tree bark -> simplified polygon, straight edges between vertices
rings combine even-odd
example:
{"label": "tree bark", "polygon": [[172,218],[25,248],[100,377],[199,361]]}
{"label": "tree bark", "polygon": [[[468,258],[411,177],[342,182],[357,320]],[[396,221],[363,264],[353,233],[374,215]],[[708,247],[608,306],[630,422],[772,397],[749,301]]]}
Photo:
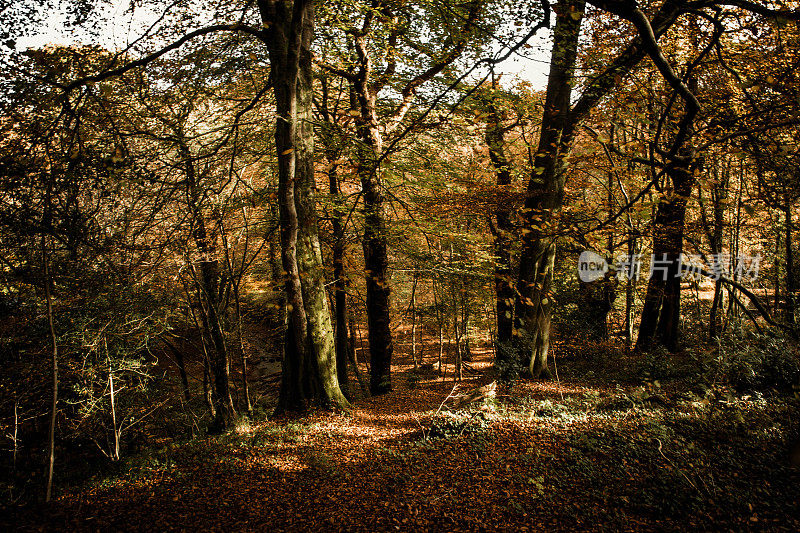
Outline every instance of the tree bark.
{"label": "tree bark", "polygon": [[795,320],[796,290],[794,276],[793,241],[792,236],[793,223],[792,216],[792,201],[790,195],[787,193],[785,202],[784,211],[786,227],[785,242],[785,265],[786,287],[786,309],[785,311],[786,321],[790,326],[794,326]]}
{"label": "tree bark", "polygon": [[213,425],[213,430],[222,431],[232,426],[236,416],[230,389],[230,362],[222,322],[222,314],[220,292],[220,272],[214,240],[208,231],[201,203],[204,196],[194,164],[194,160],[187,145],[182,142],[179,147],[185,167],[187,204],[191,218],[192,235],[199,257],[199,273],[192,267],[200,309],[201,322],[209,337],[213,348],[210,355],[210,366],[213,384],[212,395],[216,413]]}
{"label": "tree bark", "polygon": [[108,382],[110,405],[110,411],[112,423],[112,427],[114,442],[113,448],[109,454],[112,461],[116,461],[120,459],[120,431],[117,424],[116,407],[116,392],[113,371],[113,367],[108,346],[107,335],[104,335],[103,339],[105,355],[107,360]]}
{"label": "tree bark", "polygon": [[[55,430],[57,411],[59,385],[58,372],[58,345],[54,322],[51,290],[52,278],[46,236],[42,235],[41,241],[44,271],[44,279],[45,299],[49,331],[52,349],[51,357],[52,373],[52,396],[48,437],[47,475],[45,501],[51,501],[55,458]],[[49,201],[49,190],[48,192],[48,203]]]}
{"label": "tree bark", "polygon": [[329,172],[329,179],[330,191],[334,198],[335,203],[334,207],[335,211],[332,221],[333,239],[332,255],[334,283],[335,322],[337,374],[340,386],[346,397],[351,398],[347,368],[348,360],[347,300],[346,283],[344,272],[345,240],[341,196],[335,164],[333,162]]}
{"label": "tree bark", "polygon": [[[633,326],[634,320],[633,313],[633,309],[636,286],[638,279],[638,272],[632,272],[627,276],[626,285],[625,308],[625,325],[626,349],[629,353],[633,345]],[[629,226],[628,247],[628,256],[629,264],[632,265],[637,258],[638,251],[637,246],[637,239],[633,229]]]}
{"label": "tree bark", "polygon": [[263,0],[259,5],[265,26],[272,69],[272,78],[278,117],[275,134],[279,171],[279,195],[283,268],[286,273],[287,308],[289,312],[289,323],[278,408],[278,412],[302,410],[309,401],[332,407],[345,407],[349,405],[339,386],[336,368],[335,344],[325,288],[314,198],[313,125],[311,111],[313,88],[310,47],[313,36],[314,0],[278,1]]}
{"label": "tree bark", "polygon": [[414,370],[417,370],[418,364],[416,349],[416,298],[417,276],[415,272],[413,279],[412,291],[410,300],[409,309],[411,313],[411,356]]}
{"label": "tree bark", "polygon": [[[713,223],[713,227],[708,221],[702,199],[702,187],[699,191],[701,218],[713,257],[721,253],[722,249],[724,230],[724,206],[723,202],[727,195],[729,167],[728,161],[720,179],[718,165],[714,165],[715,181],[711,192]],[[722,304],[722,280],[716,280],[709,318],[709,339],[717,338],[718,318],[718,312]]]}
{"label": "tree bark", "polygon": [[679,334],[680,304],[680,255],[682,251],[687,201],[690,197],[695,180],[693,173],[696,163],[686,155],[681,163],[670,172],[673,188],[670,194],[659,202],[653,225],[653,259],[665,268],[653,270],[650,277],[645,298],[636,350],[648,351],[656,343],[663,345],[671,352],[677,351]]}
{"label": "tree bark", "polygon": [[492,93],[485,97],[483,104],[488,112],[488,120],[484,138],[488,149],[490,159],[495,170],[498,189],[498,196],[494,214],[495,220],[493,227],[495,263],[494,275],[496,302],[496,320],[497,326],[496,343],[502,347],[496,350],[497,357],[505,357],[510,353],[507,348],[512,336],[515,293],[513,283],[512,259],[510,250],[513,229],[511,221],[511,208],[507,199],[508,187],[511,183],[511,172],[510,163],[505,153],[505,135],[499,111],[493,100]]}
{"label": "tree bark", "polygon": [[365,220],[364,225],[363,248],[366,278],[366,305],[371,366],[370,389],[373,395],[383,394],[392,390],[391,375],[391,364],[393,352],[393,341],[390,328],[390,289],[387,277],[388,271],[388,244],[385,214],[385,199],[378,161],[382,150],[382,141],[376,116],[375,103],[376,98],[367,83],[368,73],[364,73],[363,78],[357,82],[356,89],[361,115],[361,122],[358,128],[359,143],[358,172],[362,187]]}
{"label": "tree bark", "polygon": [[[565,158],[569,154],[578,125],[589,113],[646,54],[653,53],[651,38],[659,39],[676,21],[684,5],[679,0],[666,0],[649,21],[651,31],[645,40],[641,35],[632,40],[605,69],[588,81],[587,87],[573,107],[569,106],[571,89],[584,3],[579,0],[564,0],[556,7],[557,17],[541,134],[524,210],[523,241],[517,285],[512,342],[516,355],[532,377],[549,377],[547,366],[552,305],[550,290],[555,252],[554,235],[548,232],[563,201],[563,190],[565,179]],[[632,6],[621,6],[600,1],[592,1],[598,7],[621,16],[630,15]]]}
{"label": "tree bark", "polygon": [[216,407],[213,398],[213,394],[210,387],[211,374],[210,365],[206,339],[207,332],[200,326],[193,308],[190,303],[189,310],[195,327],[201,335],[200,344],[203,354],[203,396],[212,418],[216,418]]}
{"label": "tree bark", "polygon": [[337,374],[341,391],[350,400],[351,394],[348,376],[348,351],[349,347],[347,323],[347,283],[344,270],[344,260],[346,251],[345,230],[345,207],[340,188],[337,162],[346,143],[340,141],[335,113],[331,113],[329,106],[329,88],[327,76],[323,75],[320,80],[321,90],[321,102],[318,106],[323,119],[322,129],[320,135],[327,164],[327,172],[333,212],[331,217],[332,229],[332,258],[333,268],[335,343]]}
{"label": "tree bark", "polygon": [[301,273],[301,283],[309,327],[309,333],[312,352],[309,368],[314,385],[314,401],[322,405],[341,408],[350,406],[340,387],[337,374],[336,347],[327,292],[325,288],[325,274],[319,237],[315,195],[316,190],[314,167],[314,121],[312,109],[313,81],[311,44],[314,31],[314,2],[310,1],[306,7],[302,27],[302,37],[300,45],[299,72],[297,91],[297,124],[295,184],[299,228],[298,267]]}
{"label": "tree bark", "polygon": [[775,257],[774,261],[775,267],[774,280],[774,284],[773,307],[776,315],[780,307],[780,288],[782,276],[781,275],[781,262],[780,260],[782,244],[781,242],[782,236],[779,229],[776,228],[775,251]]}
{"label": "tree bark", "polygon": [[584,4],[583,0],[564,0],[558,4],[553,46],[541,134],[525,201],[523,238],[515,304],[513,340],[520,363],[531,377],[550,377],[547,361],[549,351],[552,308],[551,288],[555,255],[555,238],[552,230],[556,214],[563,202],[565,177],[565,159],[569,151],[572,134],[565,131],[569,125],[571,87],[576,60]]}
{"label": "tree bark", "polygon": [[209,333],[214,348],[210,360],[210,367],[213,380],[213,399],[216,411],[215,429],[221,431],[231,427],[236,417],[236,413],[233,403],[230,387],[230,365],[225,337],[221,324],[219,294],[219,266],[216,259],[201,261],[201,276],[202,310],[201,317],[204,325]]}
{"label": "tree bark", "polygon": [[363,393],[366,397],[369,393],[368,387],[362,375],[358,362],[355,343],[356,339],[355,324],[353,313],[347,313],[349,334],[348,352],[348,356],[352,365],[360,388]]}

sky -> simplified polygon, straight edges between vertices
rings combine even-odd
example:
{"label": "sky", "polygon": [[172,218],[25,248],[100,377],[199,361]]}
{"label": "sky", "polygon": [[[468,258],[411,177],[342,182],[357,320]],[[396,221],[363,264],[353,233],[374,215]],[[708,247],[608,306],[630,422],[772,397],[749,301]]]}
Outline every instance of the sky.
{"label": "sky", "polygon": [[[41,26],[30,30],[30,35],[17,39],[17,49],[40,48],[48,44],[64,45],[77,44],[98,44],[110,50],[117,50],[123,48],[132,40],[143,33],[159,16],[155,11],[140,7],[132,13],[127,10],[131,0],[111,0],[108,7],[104,10],[105,19],[96,35],[91,36],[85,32],[71,30],[65,25],[68,19],[63,6],[68,2],[62,2],[60,8],[53,9]],[[530,41],[531,47],[511,57],[494,70],[504,74],[502,81],[503,85],[509,86],[519,79],[530,82],[534,89],[544,89],[546,84],[549,60],[550,39],[548,34],[541,34]]]}
{"label": "sky", "polygon": [[530,82],[535,89],[544,90],[547,82],[549,68],[551,43],[549,33],[540,37],[537,37],[531,40],[532,49],[527,50],[524,56],[513,56],[503,63],[499,70],[512,77],[517,77],[523,80]]}

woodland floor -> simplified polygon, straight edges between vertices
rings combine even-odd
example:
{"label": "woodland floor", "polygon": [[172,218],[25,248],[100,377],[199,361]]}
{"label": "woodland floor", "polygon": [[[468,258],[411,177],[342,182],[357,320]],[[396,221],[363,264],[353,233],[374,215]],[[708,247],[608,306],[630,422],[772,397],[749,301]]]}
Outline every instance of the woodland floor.
{"label": "woodland floor", "polygon": [[[116,473],[96,478],[78,488],[63,490],[52,506],[17,508],[8,517],[10,528],[19,530],[136,531],[188,530],[321,531],[461,531],[490,530],[533,531],[751,530],[800,531],[800,469],[790,456],[798,435],[797,400],[785,396],[735,395],[722,389],[702,395],[686,389],[679,378],[662,384],[620,379],[641,363],[634,359],[602,363],[571,358],[564,349],[559,362],[560,380],[549,382],[519,382],[511,391],[500,387],[496,399],[453,412],[439,406],[453,389],[452,371],[446,376],[413,377],[408,364],[395,367],[395,391],[382,397],[357,400],[351,412],[336,414],[318,412],[302,418],[245,423],[227,435],[202,437],[129,458]],[[470,364],[475,373],[467,373],[456,394],[491,382],[491,352],[485,350]]]}

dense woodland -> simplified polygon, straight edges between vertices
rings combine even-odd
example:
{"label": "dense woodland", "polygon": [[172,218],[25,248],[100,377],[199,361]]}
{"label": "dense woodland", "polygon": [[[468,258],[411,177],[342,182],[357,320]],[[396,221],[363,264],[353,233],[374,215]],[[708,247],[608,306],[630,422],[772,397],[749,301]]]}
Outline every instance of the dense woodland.
{"label": "dense woodland", "polygon": [[[131,1],[115,20],[104,1],[15,0],[0,9],[0,511],[19,529],[468,530],[797,530],[800,526],[800,5],[793,0],[383,0]],[[74,44],[20,45],[56,12]],[[508,72],[507,64],[521,56],[550,65],[544,86]],[[586,251],[606,267],[588,279],[578,273]],[[129,35],[121,48],[102,45],[110,29]]]}

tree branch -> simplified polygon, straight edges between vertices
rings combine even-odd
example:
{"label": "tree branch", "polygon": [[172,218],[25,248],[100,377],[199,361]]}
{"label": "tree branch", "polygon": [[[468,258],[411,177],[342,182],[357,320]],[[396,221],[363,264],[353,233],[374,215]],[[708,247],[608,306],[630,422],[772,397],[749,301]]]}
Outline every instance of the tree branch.
{"label": "tree branch", "polygon": [[66,93],[68,93],[81,86],[99,82],[109,78],[119,76],[129,71],[146,65],[169,52],[177,49],[194,38],[213,33],[226,31],[231,32],[240,32],[252,35],[263,41],[265,36],[262,30],[248,26],[239,24],[232,25],[213,25],[190,32],[179,39],[155,52],[120,67],[102,72],[95,75],[82,78],[74,81],[63,87]]}

